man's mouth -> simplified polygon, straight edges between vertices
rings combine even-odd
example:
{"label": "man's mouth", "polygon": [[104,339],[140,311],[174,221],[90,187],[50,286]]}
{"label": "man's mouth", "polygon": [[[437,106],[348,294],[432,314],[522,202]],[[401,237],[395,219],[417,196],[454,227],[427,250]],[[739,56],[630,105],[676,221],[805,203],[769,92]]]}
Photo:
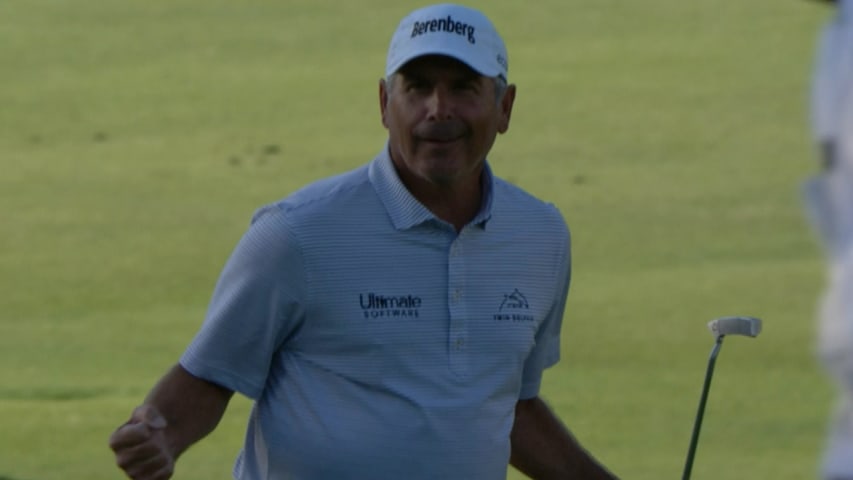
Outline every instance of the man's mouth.
{"label": "man's mouth", "polygon": [[447,144],[452,143],[461,137],[421,137],[421,140],[427,142],[432,143],[443,144]]}
{"label": "man's mouth", "polygon": [[427,142],[433,143],[446,144],[454,142],[460,139],[465,135],[465,127],[456,122],[446,122],[442,123],[433,124],[420,130],[415,132],[417,138]]}

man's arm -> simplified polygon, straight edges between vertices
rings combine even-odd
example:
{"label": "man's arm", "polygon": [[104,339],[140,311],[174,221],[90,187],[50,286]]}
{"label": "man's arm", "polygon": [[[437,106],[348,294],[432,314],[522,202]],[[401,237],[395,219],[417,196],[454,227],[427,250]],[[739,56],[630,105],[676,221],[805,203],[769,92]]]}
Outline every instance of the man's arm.
{"label": "man's arm", "polygon": [[618,478],[602,466],[586,451],[539,397],[521,400],[516,405],[515,418],[511,435],[511,454],[510,463],[517,469],[531,478],[539,480],[614,480]]}
{"label": "man's arm", "polygon": [[118,466],[131,478],[137,480],[166,480],[172,476],[176,459],[191,445],[213,431],[221,419],[232,396],[232,391],[192,375],[179,365],[175,365],[153,388],[142,405],[135,409],[129,421],[117,429],[110,438],[109,444],[115,453]]}

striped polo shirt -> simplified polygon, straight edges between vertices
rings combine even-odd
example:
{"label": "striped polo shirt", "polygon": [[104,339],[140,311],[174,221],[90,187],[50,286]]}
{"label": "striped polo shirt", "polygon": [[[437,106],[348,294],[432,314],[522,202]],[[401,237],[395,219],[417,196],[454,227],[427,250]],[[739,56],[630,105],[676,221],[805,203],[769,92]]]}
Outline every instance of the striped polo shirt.
{"label": "striped polo shirt", "polygon": [[487,164],[483,178],[485,196],[479,214],[459,232],[426,209],[402,185],[386,149],[370,163],[351,172],[311,184],[279,202],[260,209],[222,271],[203,325],[180,361],[190,373],[242,393],[255,400],[244,444],[233,473],[240,480],[295,479],[502,479],[506,478],[515,403],[537,395],[543,370],[558,361],[561,322],[570,276],[569,233],[560,211],[493,175]]}

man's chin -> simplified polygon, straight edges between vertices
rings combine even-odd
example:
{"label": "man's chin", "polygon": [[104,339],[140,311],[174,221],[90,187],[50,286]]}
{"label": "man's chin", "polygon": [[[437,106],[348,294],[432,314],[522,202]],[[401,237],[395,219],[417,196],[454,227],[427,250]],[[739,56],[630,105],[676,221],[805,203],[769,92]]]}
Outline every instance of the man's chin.
{"label": "man's chin", "polygon": [[419,145],[419,149],[425,156],[436,157],[447,157],[461,154],[463,149],[460,140],[443,141],[431,140],[422,140]]}
{"label": "man's chin", "polygon": [[433,185],[444,187],[451,187],[457,185],[464,181],[469,171],[464,164],[450,162],[440,165],[433,165],[424,170],[424,177],[430,181]]}

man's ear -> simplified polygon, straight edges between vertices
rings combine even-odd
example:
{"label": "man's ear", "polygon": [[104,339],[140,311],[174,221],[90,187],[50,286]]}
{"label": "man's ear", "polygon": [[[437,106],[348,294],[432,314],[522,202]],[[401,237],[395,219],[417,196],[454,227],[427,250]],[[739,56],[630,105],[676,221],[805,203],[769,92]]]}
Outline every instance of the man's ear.
{"label": "man's ear", "polygon": [[388,129],[387,114],[387,106],[389,93],[387,83],[384,79],[379,79],[379,103],[381,115],[381,120],[384,127]]}
{"label": "man's ear", "polygon": [[498,132],[502,134],[508,131],[510,123],[513,106],[516,95],[516,86],[513,84],[509,84],[499,104],[500,116],[498,123]]}

